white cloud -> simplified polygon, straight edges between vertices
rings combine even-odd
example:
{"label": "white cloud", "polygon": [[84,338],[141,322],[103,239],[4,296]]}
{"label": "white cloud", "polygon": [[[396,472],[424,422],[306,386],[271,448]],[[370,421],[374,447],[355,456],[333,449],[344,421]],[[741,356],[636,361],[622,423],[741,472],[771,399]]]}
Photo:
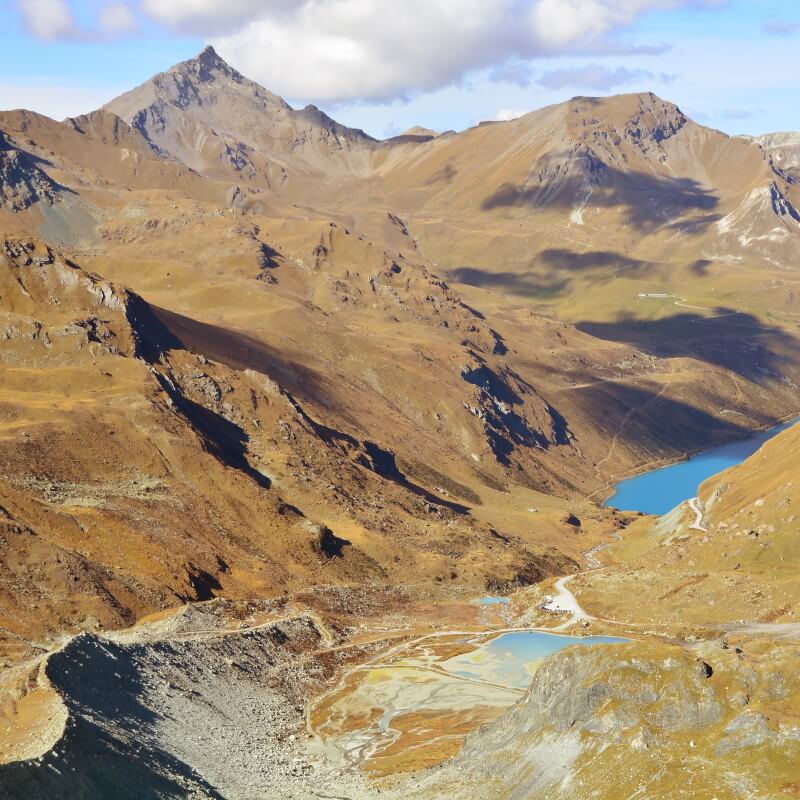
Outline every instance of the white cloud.
{"label": "white cloud", "polygon": [[110,36],[116,36],[131,33],[137,30],[137,24],[133,14],[128,6],[121,3],[115,3],[101,9],[99,16],[99,22],[101,31]]}
{"label": "white cloud", "polygon": [[113,2],[98,6],[96,24],[85,26],[78,23],[68,0],[17,0],[16,4],[25,27],[36,38],[47,41],[75,40],[84,42],[101,41],[135,32],[138,27],[133,13],[129,5],[123,2]]}
{"label": "white cloud", "polygon": [[543,48],[559,51],[564,48],[590,42],[618,27],[629,25],[644,12],[656,9],[667,9],[686,4],[680,0],[537,0],[529,10],[532,26]]}
{"label": "white cloud", "polygon": [[156,20],[168,26],[188,32],[210,35],[237,29],[247,22],[264,16],[286,17],[305,5],[305,0],[142,0],[142,10]]}
{"label": "white cloud", "polygon": [[[658,78],[651,72],[641,69],[631,69],[623,67],[613,68],[599,64],[587,64],[582,66],[549,71],[542,74],[537,82],[548,89],[559,89],[569,87],[586,88],[599,91],[606,91],[618,86],[638,81],[654,81]],[[661,76],[662,80],[671,76]]]}
{"label": "white cloud", "polygon": [[[207,33],[221,54],[241,71],[284,96],[332,103],[353,100],[381,101],[396,98],[462,81],[468,73],[482,69],[502,69],[537,56],[579,51],[596,53],[641,51],[614,36],[648,10],[691,4],[716,4],[719,0],[409,0],[184,0],[143,0],[142,9],[155,20],[184,32]],[[518,74],[504,73],[519,84],[526,79],[517,69]]]}
{"label": "white cloud", "polygon": [[26,28],[36,37],[45,40],[54,40],[73,37],[78,29],[70,8],[65,0],[19,0],[18,5]]}
{"label": "white cloud", "polygon": [[518,109],[510,109],[507,108],[503,109],[499,109],[493,118],[494,121],[510,121],[518,118],[528,113],[528,110]]}

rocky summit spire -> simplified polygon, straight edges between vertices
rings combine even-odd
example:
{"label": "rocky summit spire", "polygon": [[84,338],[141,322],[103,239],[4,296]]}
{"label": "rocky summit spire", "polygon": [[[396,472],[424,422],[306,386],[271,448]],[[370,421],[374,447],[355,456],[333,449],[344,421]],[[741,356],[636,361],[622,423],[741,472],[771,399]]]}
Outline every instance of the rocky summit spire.
{"label": "rocky summit spire", "polygon": [[212,45],[207,45],[204,50],[193,59],[183,64],[197,74],[200,81],[206,82],[213,81],[216,74],[222,74],[229,78],[238,81],[242,79],[241,74],[228,64],[216,51]]}

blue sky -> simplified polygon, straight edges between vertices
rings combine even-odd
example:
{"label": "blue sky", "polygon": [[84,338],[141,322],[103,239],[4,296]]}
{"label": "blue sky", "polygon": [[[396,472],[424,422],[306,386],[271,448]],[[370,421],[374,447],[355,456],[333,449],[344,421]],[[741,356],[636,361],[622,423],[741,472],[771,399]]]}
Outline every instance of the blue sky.
{"label": "blue sky", "polygon": [[484,119],[505,118],[577,95],[651,90],[677,103],[696,120],[733,134],[800,129],[800,3],[787,0],[410,0],[401,4],[382,0],[45,0],[0,0],[0,108],[26,107],[58,118],[91,110],[117,94],[197,52],[209,41],[236,67],[296,105],[314,102],[341,121],[383,138],[416,124],[437,129],[462,129]]}

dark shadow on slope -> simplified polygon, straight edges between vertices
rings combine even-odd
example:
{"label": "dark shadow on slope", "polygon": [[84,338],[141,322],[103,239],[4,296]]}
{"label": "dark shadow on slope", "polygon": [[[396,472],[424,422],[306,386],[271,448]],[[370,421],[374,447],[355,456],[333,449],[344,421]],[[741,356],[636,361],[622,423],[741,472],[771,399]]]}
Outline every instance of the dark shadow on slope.
{"label": "dark shadow on slope", "polygon": [[258,256],[259,266],[262,271],[262,275],[268,271],[277,269],[280,265],[279,259],[284,257],[279,251],[267,244],[263,242],[259,244],[259,251]]}
{"label": "dark shadow on slope", "polygon": [[481,364],[471,369],[464,369],[461,374],[462,378],[473,385],[484,390],[497,400],[510,405],[521,404],[523,400],[507,381],[502,378],[493,370],[485,364]]}
{"label": "dark shadow on slope", "polygon": [[689,270],[695,275],[699,277],[705,277],[708,273],[709,268],[713,265],[713,261],[706,259],[698,259],[689,265]]}
{"label": "dark shadow on slope", "polygon": [[571,280],[554,275],[542,276],[531,272],[525,273],[517,273],[505,271],[496,272],[473,267],[460,267],[449,271],[447,275],[448,279],[468,285],[493,290],[500,290],[523,297],[547,298],[562,295],[570,284]]}
{"label": "dark shadow on slope", "polygon": [[703,212],[703,224],[688,227],[689,232],[699,232],[721,217],[711,213],[719,204],[718,196],[693,179],[654,175],[638,172],[627,172],[602,163],[599,168],[586,175],[547,177],[538,182],[521,185],[505,184],[483,201],[481,208],[485,211],[507,208],[551,208],[572,209],[579,197],[584,196],[589,178],[592,191],[587,207],[621,208],[626,216],[626,221],[643,233],[650,232],[692,212]]}
{"label": "dark shadow on slope", "polygon": [[[213,599],[223,588],[218,578],[209,572],[193,564],[187,564],[187,579],[194,592],[194,596],[182,596],[180,599],[185,603],[200,601],[205,601]],[[222,559],[218,558],[223,568],[227,567]]]}
{"label": "dark shadow on slope", "polygon": [[395,483],[412,493],[423,498],[427,503],[445,507],[458,514],[468,514],[470,510],[468,506],[441,498],[424,488],[410,482],[397,465],[395,454],[388,450],[383,449],[373,442],[364,441],[364,453],[355,459],[358,463],[386,479]]}
{"label": "dark shadow on slope", "polygon": [[[175,346],[203,354],[233,369],[250,369],[272,377],[280,384],[292,388],[286,398],[319,438],[328,444],[335,444],[345,448],[362,449],[360,443],[353,436],[320,423],[307,414],[292,395],[295,391],[325,405],[322,389],[316,373],[305,367],[283,360],[268,345],[244,334],[194,320],[164,309],[154,308],[158,324],[162,325]],[[167,380],[159,375],[159,380],[178,408],[203,435],[213,453],[224,462],[240,470],[266,488],[270,486],[269,480],[250,466],[246,458],[248,435],[240,427],[187,398]],[[394,454],[370,442],[364,442],[362,456],[355,457],[357,462],[431,503],[446,507],[459,514],[469,513],[468,507],[441,498],[409,481],[394,463]]]}
{"label": "dark shadow on slope", "polygon": [[321,553],[329,559],[336,558],[344,558],[344,548],[353,546],[350,541],[337,536],[331,529],[326,526],[322,530],[319,541],[319,546]]}
{"label": "dark shadow on slope", "polygon": [[136,356],[142,358],[150,364],[157,362],[164,353],[170,350],[186,349],[181,341],[162,321],[157,315],[154,308],[140,296],[131,291],[126,309],[126,314],[128,321],[136,335]]}
{"label": "dark shadow on slope", "polygon": [[195,320],[169,310],[153,307],[154,314],[175,339],[181,343],[181,348],[204,355],[232,369],[240,371],[247,369],[266,375],[297,396],[306,399],[310,399],[329,407],[321,378],[312,368],[287,360],[265,342],[242,332]]}
{"label": "dark shadow on slope", "polygon": [[[517,447],[547,449],[551,445],[545,434],[531,426],[526,418],[515,410],[514,406],[523,405],[524,401],[518,392],[531,394],[533,389],[517,375],[509,370],[499,374],[485,364],[480,364],[476,367],[462,370],[461,377],[466,381],[482,390],[481,403],[481,417],[484,423],[484,431],[491,449],[498,462],[505,466],[511,466],[511,456]],[[548,406],[554,434],[559,423]],[[516,381],[518,391],[513,389],[509,381],[512,377]]]}
{"label": "dark shadow on slope", "polygon": [[611,251],[593,251],[579,252],[563,248],[548,248],[539,253],[532,259],[530,270],[517,272],[503,271],[493,271],[467,266],[455,268],[447,273],[448,279],[472,286],[506,292],[522,297],[546,299],[564,295],[574,280],[571,275],[579,273],[587,274],[596,271],[595,275],[589,275],[589,280],[596,282],[610,282],[620,273],[629,278],[652,277],[655,273],[663,270],[664,266],[655,262],[644,261],[624,254]]}
{"label": "dark shadow on slope", "polygon": [[270,488],[271,482],[267,477],[251,467],[246,457],[249,435],[239,426],[211,410],[189,399],[168,379],[156,371],[155,376],[162,388],[172,400],[175,406],[200,434],[209,451],[221,462],[238,470],[252,479],[263,488]]}
{"label": "dark shadow on slope", "polygon": [[654,262],[643,261],[623,254],[611,251],[592,251],[578,252],[563,248],[551,248],[541,251],[536,258],[550,267],[571,272],[581,272],[596,269],[633,271],[643,275],[657,266]]}
{"label": "dark shadow on slope", "polygon": [[85,635],[74,640],[62,651],[51,655],[46,673],[67,702],[71,721],[58,745],[39,760],[0,766],[0,792],[4,800],[143,800],[152,798],[182,800],[188,796],[199,796],[222,800],[222,796],[192,768],[158,746],[152,734],[159,721],[158,715],[144,704],[145,687],[131,652],[111,642]]}
{"label": "dark shadow on slope", "polygon": [[[628,446],[634,451],[636,461],[642,463],[682,455],[687,452],[707,449],[722,442],[746,438],[752,434],[752,428],[737,423],[727,418],[720,418],[681,401],[659,394],[660,386],[632,385],[627,383],[599,382],[592,385],[573,389],[570,394],[573,401],[595,420],[595,424],[610,439],[615,439],[619,445]],[[775,421],[767,415],[755,421],[761,425],[769,425]],[[714,397],[714,403],[718,408],[718,400]]]}
{"label": "dark shadow on slope", "polygon": [[766,325],[753,315],[719,307],[709,316],[688,312],[653,320],[641,320],[629,315],[623,315],[615,322],[580,322],[575,326],[580,330],[601,339],[629,344],[645,352],[661,357],[684,357],[697,359],[729,370],[759,384],[766,378],[779,379],[790,360],[788,354],[796,350],[798,343],[797,339],[781,329]]}

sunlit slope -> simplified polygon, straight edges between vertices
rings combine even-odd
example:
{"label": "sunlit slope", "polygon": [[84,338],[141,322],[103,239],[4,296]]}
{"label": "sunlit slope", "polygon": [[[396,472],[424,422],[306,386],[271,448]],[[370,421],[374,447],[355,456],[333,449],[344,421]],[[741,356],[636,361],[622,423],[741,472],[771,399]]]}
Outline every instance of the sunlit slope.
{"label": "sunlit slope", "polygon": [[[741,464],[703,483],[697,503],[703,518],[698,522],[696,513],[685,504],[661,519],[644,518],[623,533],[621,543],[608,550],[610,569],[585,576],[580,581],[582,595],[598,615],[658,625],[691,625],[718,624],[723,631],[749,630],[778,635],[800,632],[800,592],[796,579],[800,556],[796,543],[800,530],[800,486],[796,480],[799,460],[800,427],[794,426],[763,445],[761,449]],[[646,603],[637,595],[634,586],[646,584],[650,589]]]}

